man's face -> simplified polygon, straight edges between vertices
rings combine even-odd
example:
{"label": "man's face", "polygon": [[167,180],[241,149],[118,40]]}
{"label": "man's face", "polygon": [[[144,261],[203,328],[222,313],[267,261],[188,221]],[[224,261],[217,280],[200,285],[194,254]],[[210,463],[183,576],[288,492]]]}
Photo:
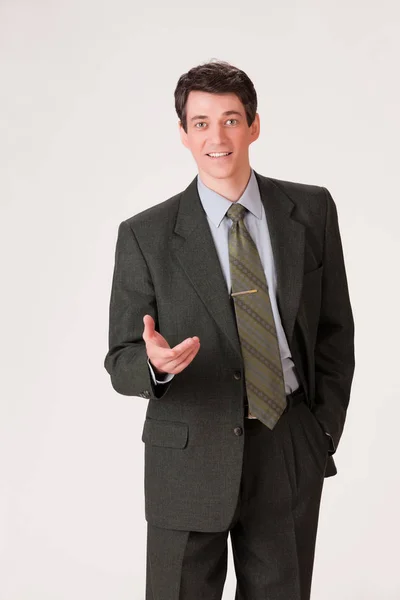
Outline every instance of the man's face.
{"label": "man's face", "polygon": [[[187,134],[179,121],[179,126],[182,143],[190,150],[197,164],[200,176],[205,174],[205,180],[230,178],[249,170],[249,145],[259,137],[259,117],[258,112],[253,123],[249,128],[247,123],[244,106],[238,97],[234,93],[217,94],[200,91],[190,91],[186,104],[187,124]],[[208,153],[230,152],[229,156],[217,158],[210,157]]]}

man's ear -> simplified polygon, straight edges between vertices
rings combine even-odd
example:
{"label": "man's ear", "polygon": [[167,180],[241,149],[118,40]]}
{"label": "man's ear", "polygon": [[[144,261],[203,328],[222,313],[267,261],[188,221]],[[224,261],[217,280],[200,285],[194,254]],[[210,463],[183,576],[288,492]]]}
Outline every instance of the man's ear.
{"label": "man's ear", "polygon": [[178,123],[178,127],[182,143],[187,148],[189,147],[187,138],[187,134],[184,129],[181,121],[179,119]]}
{"label": "man's ear", "polygon": [[258,139],[260,132],[260,118],[258,113],[256,113],[254,120],[250,127],[251,137],[251,143]]}

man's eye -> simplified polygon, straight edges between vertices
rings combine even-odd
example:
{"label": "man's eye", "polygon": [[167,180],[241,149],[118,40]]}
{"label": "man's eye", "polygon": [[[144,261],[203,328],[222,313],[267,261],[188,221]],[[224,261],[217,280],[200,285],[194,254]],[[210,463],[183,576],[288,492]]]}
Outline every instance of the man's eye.
{"label": "man's eye", "polygon": [[[203,127],[198,127],[198,125],[202,125],[207,123],[203,122],[198,122],[195,124],[195,128],[202,129],[200,128],[205,128]],[[236,119],[229,119],[225,122],[229,122],[229,121],[237,123],[239,121]]]}

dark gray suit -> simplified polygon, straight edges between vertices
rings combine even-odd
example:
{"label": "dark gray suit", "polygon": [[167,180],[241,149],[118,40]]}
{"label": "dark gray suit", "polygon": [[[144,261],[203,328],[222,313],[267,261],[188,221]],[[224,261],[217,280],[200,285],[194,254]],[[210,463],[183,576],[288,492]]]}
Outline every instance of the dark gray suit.
{"label": "dark gray suit", "polygon": [[[195,178],[183,192],[124,221],[119,225],[110,307],[109,350],[105,359],[105,367],[117,392],[149,399],[142,439],[145,444],[145,518],[152,527],[185,532],[227,532],[237,516],[244,458],[245,435],[237,434],[247,425],[243,416],[244,371],[234,312],[206,217],[199,198]],[[301,409],[302,431],[308,461],[314,461],[314,472],[323,478],[336,474],[336,467],[322,430],[330,432],[336,449],[344,426],[354,368],[354,328],[335,204],[326,188],[271,179],[255,173],[266,213],[277,274],[277,299],[282,322],[296,369],[305,391],[307,402]],[[190,365],[166,384],[154,387],[148,368],[145,344],[142,338],[144,314],[153,316],[157,329],[173,347],[187,337],[197,335],[200,339],[200,350]],[[300,442],[294,440],[290,458],[283,446],[275,455],[285,454],[291,474],[285,477],[298,492],[303,456],[296,455]],[[285,413],[273,431],[262,431],[266,444],[276,444],[272,437],[292,435],[298,419]],[[270,594],[267,598],[301,598],[292,591],[283,596]],[[178,598],[163,591],[160,598]],[[258,421],[249,428],[265,427]]]}

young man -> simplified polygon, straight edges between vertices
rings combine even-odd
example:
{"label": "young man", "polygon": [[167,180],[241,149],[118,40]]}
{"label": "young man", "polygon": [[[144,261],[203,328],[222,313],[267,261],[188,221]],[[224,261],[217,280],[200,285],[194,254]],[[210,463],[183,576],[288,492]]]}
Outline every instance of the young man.
{"label": "young man", "polygon": [[354,328],[335,204],[327,188],[272,179],[255,172],[249,161],[249,145],[259,137],[260,125],[255,88],[244,72],[225,62],[213,62],[195,67],[180,77],[174,94],[182,143],[191,151],[199,172],[185,190],[119,224],[110,306],[109,350],[104,362],[116,392],[149,399],[142,439],[145,445],[145,514],[148,526],[146,600],[220,600],[227,571],[227,537],[230,532],[237,583],[236,600],[308,600],[310,594],[319,508],[324,478],[337,473],[333,456],[343,431],[354,368]]}

